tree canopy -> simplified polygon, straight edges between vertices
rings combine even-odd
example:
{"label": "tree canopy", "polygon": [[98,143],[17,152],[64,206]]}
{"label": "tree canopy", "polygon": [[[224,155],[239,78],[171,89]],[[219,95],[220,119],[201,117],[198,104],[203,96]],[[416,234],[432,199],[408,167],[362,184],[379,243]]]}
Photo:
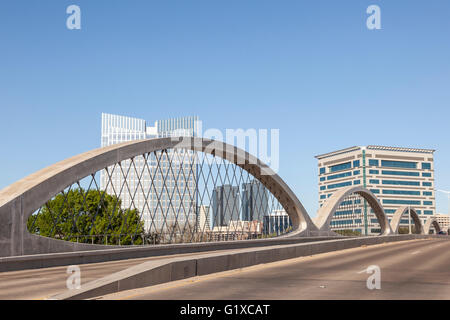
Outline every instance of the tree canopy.
{"label": "tree canopy", "polygon": [[122,209],[121,201],[118,197],[110,195],[103,191],[92,190],[86,191],[82,188],[78,188],[65,193],[61,193],[44,205],[38,213],[31,216],[27,222],[28,230],[32,233],[42,236],[77,242],[77,241],[101,244],[122,245],[131,244],[142,245],[142,240],[141,236],[144,232],[144,223],[141,219],[137,209]]}

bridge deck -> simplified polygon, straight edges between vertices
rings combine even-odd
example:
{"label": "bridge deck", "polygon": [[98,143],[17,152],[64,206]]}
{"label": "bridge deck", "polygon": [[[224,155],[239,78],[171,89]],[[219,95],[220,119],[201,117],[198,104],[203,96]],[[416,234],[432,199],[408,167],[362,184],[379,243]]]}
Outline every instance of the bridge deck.
{"label": "bridge deck", "polygon": [[[151,287],[127,291],[102,297],[104,299],[186,299],[190,300],[203,299],[235,300],[246,299],[450,299],[450,241],[434,239],[432,240],[417,240],[384,244],[332,252],[267,264],[224,273],[183,280]],[[381,290],[369,290],[366,286],[366,281],[370,275],[362,271],[371,265],[378,265],[381,269]]]}
{"label": "bridge deck", "polygon": [[[70,275],[66,273],[67,266],[6,272],[0,272],[0,300],[37,300],[49,298],[54,295],[67,290],[66,281]],[[137,264],[152,260],[162,260],[170,256],[156,256],[158,257],[152,257],[105,262],[79,265],[81,272],[81,285],[108,275],[128,268]],[[179,257],[195,255],[199,253],[186,253],[188,254],[170,255],[171,257]]]}

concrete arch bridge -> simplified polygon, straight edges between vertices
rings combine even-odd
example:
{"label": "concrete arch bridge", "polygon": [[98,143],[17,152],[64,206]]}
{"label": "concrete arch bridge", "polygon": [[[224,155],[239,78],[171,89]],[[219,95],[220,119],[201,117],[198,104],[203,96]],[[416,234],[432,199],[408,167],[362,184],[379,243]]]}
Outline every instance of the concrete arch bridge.
{"label": "concrete arch bridge", "polygon": [[[398,210],[390,223],[381,204],[373,193],[363,187],[350,187],[336,192],[320,209],[317,216],[313,221],[295,194],[283,180],[265,164],[245,151],[225,143],[208,139],[189,137],[151,139],[128,142],[90,151],[60,162],[33,174],[11,185],[0,191],[0,257],[35,254],[100,249],[110,246],[197,243],[221,241],[269,241],[273,239],[327,235],[337,235],[331,231],[332,218],[350,203],[363,202],[375,215],[382,236],[398,233],[400,218],[405,214],[404,207]],[[415,210],[411,210],[416,232],[426,234],[432,226],[440,231],[439,223],[431,218],[423,227]]]}

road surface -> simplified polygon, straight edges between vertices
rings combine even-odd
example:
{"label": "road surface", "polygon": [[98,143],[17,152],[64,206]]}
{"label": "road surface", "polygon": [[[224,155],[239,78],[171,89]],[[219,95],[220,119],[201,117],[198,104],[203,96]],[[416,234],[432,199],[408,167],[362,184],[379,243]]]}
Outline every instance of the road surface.
{"label": "road surface", "polygon": [[[6,272],[0,272],[0,300],[38,300],[45,299],[67,290],[67,286],[66,282],[70,275],[67,272],[67,266],[56,267]],[[168,257],[177,257],[195,255],[199,253],[182,254],[167,256],[162,256],[123,260],[99,263],[85,264],[79,265],[81,273],[81,285],[86,283],[150,260],[164,259]]]}
{"label": "road surface", "polygon": [[[450,241],[438,239],[405,241],[357,248],[293,259],[231,271],[183,280],[146,288],[126,291],[98,298],[107,299],[175,300],[180,299],[195,300],[288,299],[450,299]],[[381,274],[380,281],[381,289],[367,289],[367,280],[374,274],[366,272],[368,267],[373,265],[378,266]],[[369,283],[376,284],[375,279]]]}

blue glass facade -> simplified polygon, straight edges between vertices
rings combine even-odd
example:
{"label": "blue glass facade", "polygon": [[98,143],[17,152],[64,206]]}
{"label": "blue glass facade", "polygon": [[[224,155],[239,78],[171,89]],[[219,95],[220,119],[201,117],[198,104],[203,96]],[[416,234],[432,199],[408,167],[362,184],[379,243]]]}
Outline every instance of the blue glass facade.
{"label": "blue glass facade", "polygon": [[385,175],[390,175],[407,176],[420,176],[420,173],[418,172],[399,171],[386,170],[382,170],[382,174]]}
{"label": "blue glass facade", "polygon": [[397,195],[420,195],[420,191],[408,190],[393,190],[385,189],[381,192],[384,194]]}
{"label": "blue glass facade", "polygon": [[352,162],[346,162],[348,163],[338,164],[340,165],[335,165],[330,167],[330,172],[334,172],[343,170],[352,168],[351,163]]}
{"label": "blue glass facade", "polygon": [[[392,215],[399,207],[407,205],[412,206],[420,214],[425,211],[434,213],[434,194],[432,190],[434,177],[433,172],[433,150],[369,146],[367,147],[354,147],[325,154],[317,157],[319,161],[319,171],[324,172],[320,176],[320,184],[321,188],[319,198],[320,206],[327,202],[328,192],[353,185],[366,187],[375,194],[382,204],[387,214]],[[354,216],[345,216],[349,213],[339,209],[335,219],[345,222],[335,222],[336,228],[341,229],[349,228],[354,230],[362,227],[355,224]],[[379,225],[372,220],[373,210],[368,206],[368,218],[369,230],[379,230]],[[353,219],[352,225],[347,226],[349,218]],[[364,206],[360,206],[362,210],[361,217],[364,212]],[[327,197],[324,196],[327,191]]]}
{"label": "blue glass facade", "polygon": [[331,180],[347,177],[352,175],[352,173],[350,172],[346,172],[344,173],[338,174],[327,176],[327,180]]}
{"label": "blue glass facade", "polygon": [[396,161],[388,160],[382,160],[381,162],[381,166],[384,167],[404,168],[409,169],[416,169],[417,167],[417,163],[415,162]]}

